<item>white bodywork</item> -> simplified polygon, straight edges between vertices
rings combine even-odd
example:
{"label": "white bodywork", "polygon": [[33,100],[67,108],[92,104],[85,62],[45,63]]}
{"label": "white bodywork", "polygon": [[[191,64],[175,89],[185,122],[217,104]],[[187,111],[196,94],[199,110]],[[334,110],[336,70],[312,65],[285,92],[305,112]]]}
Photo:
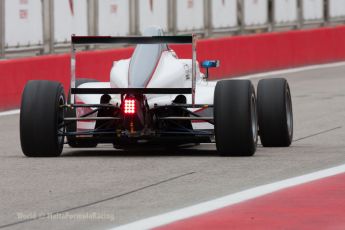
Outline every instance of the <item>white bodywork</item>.
{"label": "white bodywork", "polygon": [[[174,55],[173,51],[164,51],[160,61],[147,87],[148,88],[190,88],[192,83],[191,82],[192,69],[191,64],[191,59],[179,59]],[[124,60],[116,61],[111,69],[110,82],[98,82],[84,83],[77,88],[128,88],[128,71],[130,59],[126,59]],[[215,82],[211,82],[204,80],[204,76],[198,68],[197,71],[196,94],[196,104],[213,104],[213,97]],[[147,96],[149,106],[151,107],[155,104],[160,105],[164,105],[171,104],[177,95],[166,95],[152,94]],[[77,102],[81,102],[87,104],[96,104],[100,102],[101,95],[94,95],[82,94],[77,96]],[[111,95],[113,104],[120,103],[120,95]],[[191,94],[186,95],[188,105],[191,104]]]}
{"label": "white bodywork", "polygon": [[[141,88],[192,88],[192,59],[179,59],[173,50],[169,49],[167,45],[163,44],[155,44],[152,48],[154,49],[161,45],[165,46],[155,60],[149,61],[146,66],[141,64],[148,60],[141,60],[139,52],[141,48],[151,48],[152,45],[138,45],[131,59],[114,61],[113,66],[110,72],[110,82],[94,82],[81,84],[78,88]],[[205,78],[203,73],[201,73],[197,63],[196,74],[196,81],[195,104],[213,104],[215,82],[208,82]],[[150,109],[155,105],[170,105],[177,95],[157,94],[146,95]],[[91,104],[99,104],[101,95],[95,95],[81,94],[76,96],[76,103]],[[78,122],[78,129],[93,129],[95,122]],[[110,95],[112,105],[121,104],[120,95]],[[202,122],[198,122],[193,125],[198,124],[199,128],[214,128],[208,123]],[[78,108],[77,116],[84,115],[87,111],[82,108]],[[186,94],[187,104],[192,104],[192,94]],[[140,68],[145,68],[150,65],[154,67],[151,72],[144,69],[140,70]],[[204,109],[195,109],[191,108],[190,111],[196,111],[205,112]],[[144,83],[141,86],[132,81],[133,79]],[[146,74],[140,76],[140,73],[146,71]],[[134,78],[131,73],[138,74]],[[141,55],[151,55],[146,52]],[[133,60],[134,55],[136,59]],[[134,62],[136,65],[132,66]],[[210,112],[212,113],[212,108]]]}

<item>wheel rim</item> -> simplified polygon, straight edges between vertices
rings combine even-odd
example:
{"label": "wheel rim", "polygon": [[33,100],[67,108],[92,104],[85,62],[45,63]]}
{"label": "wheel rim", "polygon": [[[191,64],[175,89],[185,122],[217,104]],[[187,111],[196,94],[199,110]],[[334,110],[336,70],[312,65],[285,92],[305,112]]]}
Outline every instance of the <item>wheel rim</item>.
{"label": "wheel rim", "polygon": [[257,109],[255,95],[253,94],[251,98],[251,124],[253,139],[256,144],[258,137],[258,132]]}
{"label": "wheel rim", "polygon": [[293,128],[293,124],[292,107],[291,96],[289,88],[287,88],[286,91],[286,98],[285,102],[286,110],[287,126],[288,132],[290,137],[292,136]]}
{"label": "wheel rim", "polygon": [[62,94],[59,99],[59,104],[57,120],[58,128],[57,133],[58,131],[58,141],[59,147],[64,141],[64,136],[60,135],[63,133],[64,133],[65,128],[63,124],[64,124],[64,108],[62,107],[64,104],[64,98]]}

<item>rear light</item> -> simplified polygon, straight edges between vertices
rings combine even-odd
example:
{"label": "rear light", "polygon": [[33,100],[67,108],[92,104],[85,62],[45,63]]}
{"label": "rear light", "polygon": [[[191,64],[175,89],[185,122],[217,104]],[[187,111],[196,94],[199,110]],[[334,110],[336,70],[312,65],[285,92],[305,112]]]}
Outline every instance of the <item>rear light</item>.
{"label": "rear light", "polygon": [[125,99],[124,102],[124,114],[128,115],[133,114],[135,114],[136,110],[136,101],[133,99]]}

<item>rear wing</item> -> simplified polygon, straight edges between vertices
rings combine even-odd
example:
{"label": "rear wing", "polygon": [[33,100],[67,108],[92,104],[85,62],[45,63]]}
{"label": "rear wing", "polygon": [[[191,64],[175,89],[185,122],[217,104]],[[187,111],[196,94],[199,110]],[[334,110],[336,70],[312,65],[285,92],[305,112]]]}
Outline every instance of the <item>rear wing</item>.
{"label": "rear wing", "polygon": [[[71,93],[71,104],[74,104],[76,94],[123,94],[136,92],[146,94],[192,94],[192,105],[195,105],[196,72],[196,35],[186,36],[136,36],[122,37],[100,36],[78,36],[72,35],[71,40],[71,79],[70,83]],[[192,83],[191,88],[142,88],[138,89],[130,88],[116,88],[112,89],[106,88],[89,89],[85,88],[81,89],[76,88],[76,45],[97,44],[119,44],[117,43],[128,44],[157,44],[161,43],[178,44],[192,44]]]}

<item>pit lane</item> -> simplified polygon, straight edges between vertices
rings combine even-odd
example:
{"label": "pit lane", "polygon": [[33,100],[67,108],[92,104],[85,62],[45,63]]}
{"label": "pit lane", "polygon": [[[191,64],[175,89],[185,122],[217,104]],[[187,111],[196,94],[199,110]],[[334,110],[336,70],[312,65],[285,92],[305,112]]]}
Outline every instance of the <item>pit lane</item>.
{"label": "pit lane", "polygon": [[[214,145],[207,144],[187,149],[175,150],[153,150],[121,151],[112,149],[112,145],[104,145],[96,149],[73,149],[66,146],[62,156],[58,158],[25,158],[21,152],[19,138],[19,115],[9,115],[0,117],[0,176],[0,205],[1,203],[0,228],[13,229],[103,229],[112,227],[198,203],[260,185],[269,183],[339,165],[345,163],[345,65],[329,68],[313,69],[269,77],[286,77],[289,81],[292,95],[294,116],[294,142],[290,148],[265,148],[259,147],[254,157],[244,157],[228,158],[220,157],[216,154]],[[75,218],[79,215],[90,215],[99,214],[94,218]],[[256,78],[252,80],[255,86],[260,78]]]}

